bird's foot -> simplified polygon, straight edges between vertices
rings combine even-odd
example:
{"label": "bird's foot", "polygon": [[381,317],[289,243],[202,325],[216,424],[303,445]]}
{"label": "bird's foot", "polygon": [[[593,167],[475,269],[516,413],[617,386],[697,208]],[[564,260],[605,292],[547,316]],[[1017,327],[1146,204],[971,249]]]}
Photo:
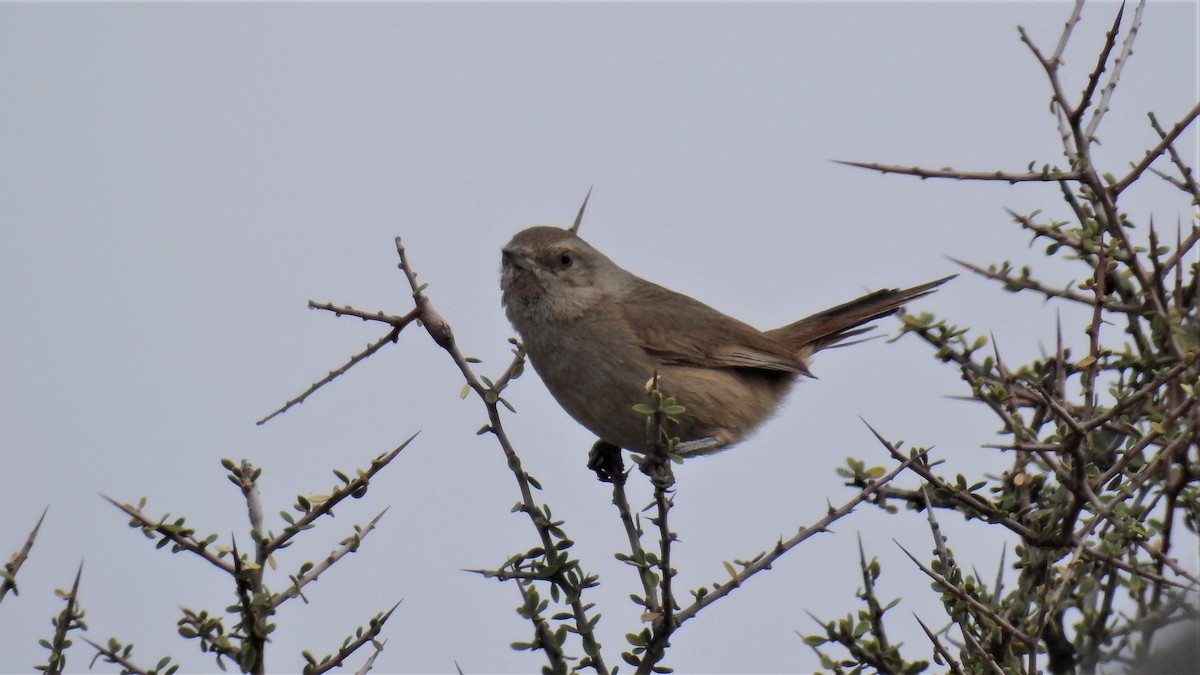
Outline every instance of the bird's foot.
{"label": "bird's foot", "polygon": [[656,488],[667,490],[674,486],[675,480],[673,473],[671,457],[663,453],[655,452],[649,452],[643,456],[638,466],[644,474],[648,476],[652,484]]}
{"label": "bird's foot", "polygon": [[589,454],[587,467],[596,473],[598,479],[603,482],[611,483],[624,478],[625,471],[621,454],[621,449],[617,446],[602,440],[597,440],[592,447]]}

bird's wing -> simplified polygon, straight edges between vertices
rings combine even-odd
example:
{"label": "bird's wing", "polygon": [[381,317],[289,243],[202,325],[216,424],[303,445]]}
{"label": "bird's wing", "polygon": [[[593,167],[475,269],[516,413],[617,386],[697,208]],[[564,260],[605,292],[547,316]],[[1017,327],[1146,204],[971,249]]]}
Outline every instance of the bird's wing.
{"label": "bird's wing", "polygon": [[641,347],[665,363],[720,368],[744,368],[808,374],[804,362],[773,338],[742,322],[727,316],[696,300],[649,282],[642,281],[635,292],[627,293],[621,301],[623,317]]}

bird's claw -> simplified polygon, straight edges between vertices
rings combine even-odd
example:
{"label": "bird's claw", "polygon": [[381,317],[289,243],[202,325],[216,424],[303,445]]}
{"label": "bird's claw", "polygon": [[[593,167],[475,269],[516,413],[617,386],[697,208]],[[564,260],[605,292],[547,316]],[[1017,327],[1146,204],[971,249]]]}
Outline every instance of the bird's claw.
{"label": "bird's claw", "polygon": [[597,440],[589,452],[587,467],[596,473],[598,479],[603,482],[612,483],[626,475],[621,454],[621,449],[617,446],[602,440]]}

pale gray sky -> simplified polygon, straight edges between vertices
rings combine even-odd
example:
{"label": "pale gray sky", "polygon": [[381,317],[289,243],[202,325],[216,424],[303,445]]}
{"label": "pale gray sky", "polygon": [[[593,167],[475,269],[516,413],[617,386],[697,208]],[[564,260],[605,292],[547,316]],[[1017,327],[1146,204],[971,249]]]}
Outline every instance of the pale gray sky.
{"label": "pale gray sky", "polygon": [[[51,509],[13,597],[0,606],[0,672],[27,672],[46,655],[38,645],[80,560],[90,639],[133,641],[144,665],[170,653],[190,671],[215,671],[214,662],[174,634],[179,605],[219,612],[233,597],[224,577],[198,560],[157,551],[96,493],[131,502],[146,495],[150,513],[186,514],[199,531],[245,533],[244,507],[218,460],[247,457],[264,468],[261,484],[269,515],[332,483],[331,468],[356,469],[419,429],[423,432],[362,499],[279,559],[281,572],[324,555],[354,524],[392,507],[362,548],[305,591],[312,605],[285,605],[267,663],[275,673],[299,670],[301,648],[325,654],[372,614],[404,599],[388,626],[377,672],[534,672],[541,656],[511,652],[508,643],[529,638],[515,589],[459,570],[493,566],[537,541],[525,517],[508,512],[518,493],[493,440],[473,433],[485,420],[479,403],[459,400],[460,379],[446,357],[418,330],[264,429],[253,423],[382,333],[375,327],[306,310],[308,298],[404,313],[411,305],[391,241],[401,234],[432,299],[486,375],[504,368],[511,332],[498,303],[499,246],[528,224],[568,224],[588,186],[596,186],[581,234],[623,266],[765,329],[879,287],[915,284],[956,271],[947,255],[982,263],[1040,259],[1001,208],[1058,210],[1055,189],[919,181],[832,165],[831,158],[1009,170],[1061,159],[1044,75],[1015,33],[1018,22],[1050,49],[1070,8],[1064,3],[559,4],[48,5],[0,3],[0,448],[0,555],[17,549],[44,506]],[[780,414],[748,443],[677,469],[678,586],[689,589],[725,578],[721,560],[749,557],[851,496],[832,471],[849,454],[887,461],[859,416],[889,437],[936,447],[955,469],[976,473],[1003,460],[980,446],[998,425],[982,410],[944,397],[964,392],[956,374],[912,339],[822,354]],[[812,671],[819,666],[794,631],[813,632],[806,610],[828,619],[857,610],[856,536],[887,562],[879,593],[904,597],[894,628],[915,656],[929,653],[910,613],[944,624],[936,598],[891,540],[922,556],[930,547],[922,518],[862,512],[789,556],[678,632],[667,663],[683,673]],[[639,625],[633,573],[611,557],[626,544],[607,491],[584,467],[590,436],[559,410],[532,372],[510,390],[509,432],[601,587],[589,596],[603,613],[599,634],[612,664]],[[1155,140],[1144,112],[1172,122],[1196,101],[1196,3],[1153,2],[1101,135],[1104,159],[1118,172]],[[1010,362],[1032,357],[1053,341],[1054,309],[964,276],[917,306],[996,335]],[[1079,91],[1117,6],[1089,5],[1067,55],[1070,90]],[[1001,542],[991,528],[942,523],[982,573],[993,574]],[[1128,202],[1134,220],[1188,218],[1186,204],[1151,181]],[[92,656],[77,639],[69,664],[80,671]],[[1057,265],[1046,276],[1065,279],[1081,272]]]}

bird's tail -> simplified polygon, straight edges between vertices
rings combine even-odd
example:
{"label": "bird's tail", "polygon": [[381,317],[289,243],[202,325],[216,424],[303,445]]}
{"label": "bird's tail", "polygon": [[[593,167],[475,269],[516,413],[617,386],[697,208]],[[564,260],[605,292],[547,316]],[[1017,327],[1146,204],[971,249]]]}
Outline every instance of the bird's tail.
{"label": "bird's tail", "polygon": [[815,352],[842,344],[847,339],[871,330],[872,326],[863,326],[863,324],[895,313],[906,303],[929,294],[956,275],[952,275],[907,289],[886,289],[873,292],[851,301],[822,311],[782,327],[766,331],[771,336],[794,348],[801,359],[806,360]]}

